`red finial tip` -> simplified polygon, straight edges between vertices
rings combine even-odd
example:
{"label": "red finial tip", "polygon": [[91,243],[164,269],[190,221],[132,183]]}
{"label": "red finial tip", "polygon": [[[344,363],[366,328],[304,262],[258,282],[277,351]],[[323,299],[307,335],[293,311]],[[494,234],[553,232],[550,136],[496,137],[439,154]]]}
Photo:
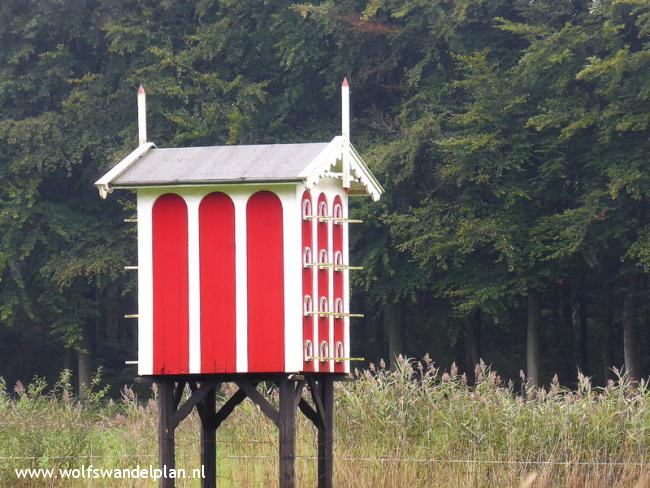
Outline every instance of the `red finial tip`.
{"label": "red finial tip", "polygon": [[142,85],[140,85],[138,91],[138,95],[143,94],[145,94],[145,91]]}
{"label": "red finial tip", "polygon": [[347,78],[345,77],[342,83],[342,87],[349,87],[349,84]]}

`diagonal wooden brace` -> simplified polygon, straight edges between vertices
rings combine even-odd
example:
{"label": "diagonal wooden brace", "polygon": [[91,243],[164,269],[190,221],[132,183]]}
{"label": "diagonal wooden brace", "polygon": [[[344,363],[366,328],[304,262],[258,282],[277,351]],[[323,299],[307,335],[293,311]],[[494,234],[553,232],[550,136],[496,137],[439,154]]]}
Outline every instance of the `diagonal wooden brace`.
{"label": "diagonal wooden brace", "polygon": [[325,415],[325,411],[324,406],[322,400],[320,389],[320,385],[316,383],[312,377],[308,377],[308,382],[314,404],[316,408],[316,413],[318,416],[319,422],[316,427],[324,428],[326,424]]}
{"label": "diagonal wooden brace", "polygon": [[214,428],[217,429],[226,419],[234,410],[239,404],[245,400],[247,396],[243,389],[239,389],[236,393],[229,398],[226,402],[217,412],[214,418]]}
{"label": "diagonal wooden brace", "polygon": [[193,392],[191,396],[174,412],[172,422],[174,428],[178,426],[182,420],[188,416],[196,405],[206,397],[211,388],[215,388],[215,383],[211,382],[205,382],[197,390]]}
{"label": "diagonal wooden brace", "polygon": [[303,398],[301,398],[298,404],[298,407],[303,414],[313,423],[317,429],[320,425],[321,420],[320,417],[314,408]]}
{"label": "diagonal wooden brace", "polygon": [[244,391],[250,400],[254,402],[269,419],[279,428],[279,413],[256,388],[256,384],[250,383],[246,381],[238,381],[236,383],[240,389]]}

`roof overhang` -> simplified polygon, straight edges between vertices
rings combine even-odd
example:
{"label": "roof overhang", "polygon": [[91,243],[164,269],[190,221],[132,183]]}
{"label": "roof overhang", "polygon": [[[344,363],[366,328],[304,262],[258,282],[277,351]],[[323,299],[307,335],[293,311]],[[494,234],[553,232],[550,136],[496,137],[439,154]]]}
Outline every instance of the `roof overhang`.
{"label": "roof overhang", "polygon": [[383,189],[356,150],[348,140],[341,136],[337,136],[305,166],[303,170],[293,178],[266,178],[226,179],[194,180],[190,182],[169,180],[163,181],[151,181],[141,184],[134,183],[126,184],[113,183],[116,179],[145,155],[151,149],[156,147],[153,143],[147,143],[140,146],[133,151],[95,183],[102,198],[106,198],[114,189],[132,189],[148,187],[178,187],[216,185],[297,183],[302,181],[308,188],[314,188],[322,178],[334,178],[343,179],[343,162],[345,158],[350,174],[349,195],[368,195],[375,201],[379,200]]}
{"label": "roof overhang", "polygon": [[113,187],[111,186],[111,182],[130,167],[133,163],[142,157],[148,150],[156,146],[153,143],[149,142],[139,146],[103,176],[95,182],[101,197],[101,198],[105,199],[109,193],[113,192]]}

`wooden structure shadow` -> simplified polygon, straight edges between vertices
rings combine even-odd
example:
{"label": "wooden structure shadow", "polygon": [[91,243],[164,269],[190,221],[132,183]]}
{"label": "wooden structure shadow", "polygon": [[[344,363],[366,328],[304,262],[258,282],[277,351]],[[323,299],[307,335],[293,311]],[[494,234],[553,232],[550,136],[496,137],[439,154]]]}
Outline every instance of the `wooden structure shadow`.
{"label": "wooden structure shadow", "polygon": [[[333,423],[334,413],[333,390],[334,380],[341,379],[337,375],[312,373],[303,375],[293,374],[249,374],[187,377],[159,377],[155,380],[158,386],[159,416],[159,467],[168,473],[175,469],[175,429],[196,407],[201,423],[201,441],[200,455],[204,477],[201,481],[201,488],[217,488],[217,470],[216,431],[241,402],[248,398],[279,428],[279,488],[294,488],[295,484],[296,416],[298,409],[313,423],[317,430],[318,456],[318,488],[333,488]],[[274,407],[256,388],[260,382],[274,383],[279,389],[279,408]],[[234,382],[239,389],[217,410],[216,405],[216,393],[223,382]],[[161,477],[160,488],[173,488],[176,480],[171,477]],[[314,407],[302,396],[306,386],[310,392]],[[181,403],[186,385],[192,390],[188,399]]]}

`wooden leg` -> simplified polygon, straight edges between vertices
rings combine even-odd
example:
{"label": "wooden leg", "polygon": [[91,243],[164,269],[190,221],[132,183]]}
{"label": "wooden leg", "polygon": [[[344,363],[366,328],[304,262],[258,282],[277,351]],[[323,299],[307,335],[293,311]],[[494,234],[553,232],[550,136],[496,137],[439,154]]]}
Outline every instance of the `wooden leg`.
{"label": "wooden leg", "polygon": [[181,405],[185,380],[177,385],[173,380],[162,378],[158,380],[159,420],[159,461],[163,474],[159,481],[159,488],[175,488],[175,478],[167,476],[175,467],[174,431],[176,426],[197,406],[201,421],[201,461],[203,468],[202,488],[217,488],[216,443],[216,429],[247,396],[279,427],[279,488],[295,488],[296,417],[298,406],[318,428],[318,488],[333,488],[333,419],[334,413],[333,390],[334,382],[330,375],[324,374],[317,381],[314,376],[307,378],[316,408],[311,407],[302,397],[305,380],[295,381],[284,376],[272,378],[279,385],[280,403],[278,411],[255,388],[257,382],[236,381],[240,389],[216,412],[216,389],[220,387],[218,382],[200,382],[200,388],[196,382],[189,382],[191,396]]}
{"label": "wooden leg", "polygon": [[201,482],[201,488],[216,488],[216,392],[216,388],[212,388],[201,403],[201,406],[199,410],[201,419],[201,463],[203,467],[203,473],[204,477]]}
{"label": "wooden leg", "polygon": [[[174,431],[174,425],[173,421],[174,413],[174,404],[175,400],[174,393],[175,382],[163,379],[158,382],[159,423],[159,463],[163,473],[167,473],[175,468]],[[159,481],[159,488],[174,488],[176,479],[162,476]]]}
{"label": "wooden leg", "polygon": [[279,406],[279,441],[280,445],[279,464],[280,488],[295,488],[295,455],[296,433],[296,413],[297,409],[296,394],[296,390],[293,381],[284,378],[279,380],[280,405]]}
{"label": "wooden leg", "polygon": [[334,413],[333,390],[333,379],[327,375],[323,375],[319,380],[319,391],[323,408],[323,420],[322,425],[319,425],[318,432],[318,488],[333,488],[333,423]]}

